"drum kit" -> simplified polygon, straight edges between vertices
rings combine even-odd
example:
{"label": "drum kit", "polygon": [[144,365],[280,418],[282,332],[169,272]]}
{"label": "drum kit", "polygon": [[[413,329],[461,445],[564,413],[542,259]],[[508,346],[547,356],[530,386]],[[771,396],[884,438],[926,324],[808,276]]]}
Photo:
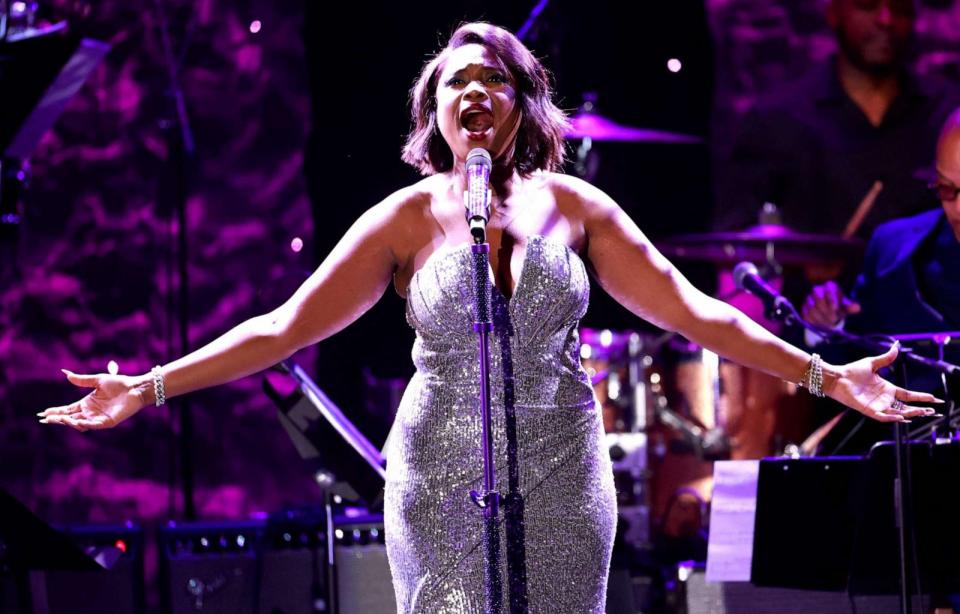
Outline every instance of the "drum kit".
{"label": "drum kit", "polygon": [[[813,430],[808,397],[797,394],[795,385],[723,360],[715,354],[672,333],[656,334],[627,331],[581,329],[581,360],[592,381],[600,407],[615,474],[621,515],[629,519],[626,538],[633,543],[650,543],[650,524],[665,526],[665,514],[677,492],[696,493],[704,502],[710,499],[712,488],[712,462],[721,459],[756,459],[782,452],[790,444],[798,443]],[[796,271],[815,283],[836,276],[845,264],[862,256],[863,242],[830,235],[799,233],[777,223],[775,210],[761,213],[761,224],[740,232],[716,232],[676,236],[657,243],[657,248],[671,259],[714,263],[720,273],[719,297],[740,307],[738,291],[724,286],[722,275],[740,261],[756,262],[776,276]],[[577,151],[577,167],[584,165],[592,140],[682,145],[703,142],[696,136],[622,125],[597,114],[589,99],[572,119],[566,138],[582,142]]]}
{"label": "drum kit", "polygon": [[[713,460],[759,459],[795,447],[814,430],[809,396],[798,394],[795,384],[723,360],[715,354],[673,333],[654,334],[629,331],[581,329],[581,361],[593,381],[614,466],[621,512],[643,518],[644,522],[632,522],[631,543],[650,543],[649,519],[661,526],[676,492],[696,493],[705,503],[711,499]],[[710,233],[677,237],[658,243],[658,248],[673,258],[714,262],[721,266],[743,259],[771,263],[770,269],[808,264],[815,270],[827,264],[839,266],[860,251],[860,244],[830,236],[797,234],[781,226],[764,225],[739,233]],[[736,304],[737,295],[723,297]]]}

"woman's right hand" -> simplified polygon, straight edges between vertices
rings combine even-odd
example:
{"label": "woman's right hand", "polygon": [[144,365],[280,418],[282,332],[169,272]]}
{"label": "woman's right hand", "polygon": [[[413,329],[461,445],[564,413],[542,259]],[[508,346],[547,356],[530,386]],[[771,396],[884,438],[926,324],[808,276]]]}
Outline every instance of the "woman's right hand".
{"label": "woman's right hand", "polygon": [[93,388],[93,391],[78,401],[65,406],[49,408],[37,414],[42,424],[59,424],[69,426],[79,431],[112,428],[136,413],[152,401],[148,396],[152,396],[152,380],[149,374],[137,377],[105,374],[81,375],[63,369],[68,381],[81,388]]}
{"label": "woman's right hand", "polygon": [[834,328],[849,315],[859,313],[861,309],[860,305],[846,297],[838,285],[832,280],[813,288],[803,305],[802,310],[803,318],[815,325],[825,328]]}

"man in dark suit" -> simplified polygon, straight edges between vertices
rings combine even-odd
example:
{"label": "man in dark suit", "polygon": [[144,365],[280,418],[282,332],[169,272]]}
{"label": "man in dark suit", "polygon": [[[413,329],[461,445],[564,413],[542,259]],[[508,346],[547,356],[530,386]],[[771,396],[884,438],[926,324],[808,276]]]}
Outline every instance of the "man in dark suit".
{"label": "man in dark suit", "polygon": [[[878,227],[868,245],[864,267],[849,298],[837,283],[829,282],[815,287],[803,304],[803,315],[810,322],[825,327],[843,326],[850,331],[865,334],[899,335],[960,330],[960,191],[960,107],[949,116],[942,129],[937,143],[935,175],[930,186],[940,202],[941,208],[888,222]],[[933,374],[916,371],[908,385],[924,387],[920,382],[937,384]],[[955,343],[948,350],[947,360],[956,363],[960,353]]]}

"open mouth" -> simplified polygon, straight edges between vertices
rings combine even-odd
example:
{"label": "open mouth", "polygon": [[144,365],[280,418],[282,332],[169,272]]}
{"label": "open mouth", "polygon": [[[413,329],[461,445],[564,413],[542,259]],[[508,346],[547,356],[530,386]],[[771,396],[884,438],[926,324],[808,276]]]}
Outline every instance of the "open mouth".
{"label": "open mouth", "polygon": [[460,117],[461,125],[467,130],[469,138],[473,140],[479,140],[485,137],[493,126],[493,115],[488,109],[480,107],[472,107],[463,112]]}

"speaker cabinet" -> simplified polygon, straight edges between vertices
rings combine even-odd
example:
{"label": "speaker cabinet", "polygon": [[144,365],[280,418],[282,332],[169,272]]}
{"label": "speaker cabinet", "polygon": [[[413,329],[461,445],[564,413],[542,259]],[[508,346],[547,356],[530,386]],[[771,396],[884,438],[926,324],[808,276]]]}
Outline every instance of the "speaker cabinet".
{"label": "speaker cabinet", "polygon": [[66,571],[51,571],[33,574],[33,588],[35,593],[40,589],[46,595],[33,595],[33,603],[38,605],[45,596],[47,612],[69,612],[73,614],[99,614],[105,612],[121,614],[139,614],[144,612],[143,560],[144,554],[144,533],[142,528],[129,523],[125,525],[103,525],[73,526],[63,528],[62,532],[68,535],[87,553],[95,556],[102,552],[120,556],[110,569],[86,572]]}
{"label": "speaker cabinet", "polygon": [[328,590],[326,514],[321,510],[317,513],[287,512],[270,519],[261,549],[261,565],[259,607],[260,614],[313,614],[329,612],[331,607]]}
{"label": "speaker cabinet", "polygon": [[172,614],[196,614],[200,612],[215,614],[253,614],[257,612],[258,576],[258,560],[257,551],[266,526],[261,522],[219,522],[215,523],[170,523],[159,532],[158,538],[160,555],[161,591],[164,612]]}
{"label": "speaker cabinet", "polygon": [[331,585],[336,614],[394,614],[397,610],[394,591],[384,544],[384,532],[382,514],[354,514],[334,515],[330,523],[329,548]]}

